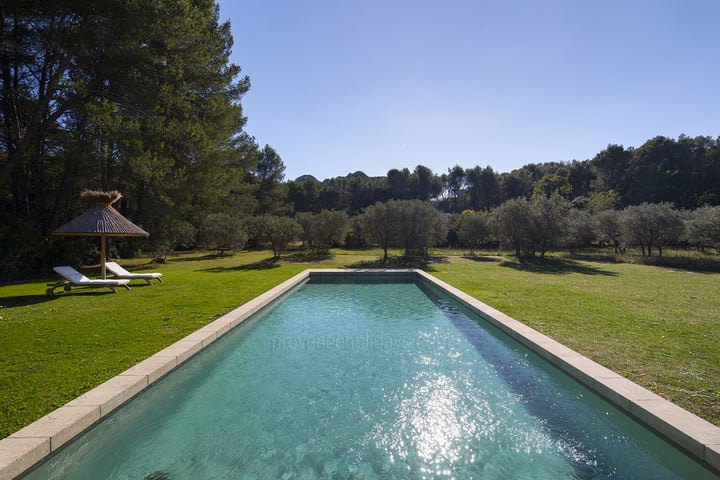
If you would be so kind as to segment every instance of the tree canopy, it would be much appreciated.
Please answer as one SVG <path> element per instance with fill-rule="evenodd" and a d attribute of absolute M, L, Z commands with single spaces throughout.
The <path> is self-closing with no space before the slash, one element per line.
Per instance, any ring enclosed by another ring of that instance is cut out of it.
<path fill-rule="evenodd" d="M 680 231 L 674 209 L 699 210 L 694 216 L 683 215 L 685 240 L 699 246 L 717 246 L 714 207 L 720 206 L 720 138 L 680 136 L 676 139 L 657 135 L 636 148 L 610 144 L 591 159 L 568 162 L 529 163 L 510 172 L 498 173 L 491 167 L 453 165 L 443 174 L 424 166 L 390 168 L 384 176 L 371 177 L 359 172 L 320 181 L 308 176 L 287 182 L 282 154 L 266 143 L 262 149 L 246 131 L 241 101 L 251 82 L 229 58 L 233 42 L 229 22 L 220 22 L 218 5 L 212 0 L 180 0 L 173 2 L 108 0 L 100 2 L 5 2 L 0 15 L 0 281 L 33 272 L 46 272 L 56 262 L 81 263 L 92 249 L 92 240 L 62 240 L 48 235 L 59 226 L 83 212 L 80 190 L 118 190 L 125 194 L 117 206 L 121 213 L 151 233 L 151 240 L 116 240 L 114 250 L 125 255 L 148 249 L 160 260 L 175 246 L 239 247 L 250 233 L 252 243 L 277 243 L 276 254 L 301 234 L 295 218 L 305 222 L 305 240 L 321 248 L 340 243 L 346 219 L 360 215 L 366 242 L 382 246 L 399 245 L 408 252 L 438 243 L 447 226 L 444 213 L 457 215 L 469 209 L 480 215 L 459 223 L 461 242 L 477 247 L 485 228 L 507 226 L 496 238 L 521 253 L 577 243 L 592 223 L 616 248 L 633 241 L 652 250 L 677 240 Z M 659 237 L 645 238 L 641 226 L 653 210 L 673 213 L 671 222 Z M 333 217 L 341 227 L 333 238 L 317 240 L 322 229 L 313 224 Z M 391 218 L 404 229 L 390 232 L 383 223 Z M 524 225 L 512 225 L 513 218 L 533 219 Z M 430 222 L 421 232 L 417 221 Z"/>
<path fill-rule="evenodd" d="M 2 8 L 2 49 L 0 53 L 0 188 L 0 223 L 7 226 L 0 239 L 4 252 L 25 253 L 32 264 L 43 262 L 47 249 L 41 242 L 48 233 L 83 210 L 78 194 L 82 189 L 119 190 L 125 194 L 118 210 L 151 232 L 161 226 L 168 215 L 192 221 L 208 212 L 221 211 L 237 196 L 242 196 L 245 172 L 254 165 L 254 142 L 241 131 L 246 121 L 239 101 L 249 87 L 249 78 L 240 76 L 240 68 L 228 61 L 233 41 L 228 23 L 220 23 L 218 5 L 208 0 L 165 2 L 116 0 L 101 2 L 14 2 Z M 35 235 L 15 235 L 19 226 Z"/>

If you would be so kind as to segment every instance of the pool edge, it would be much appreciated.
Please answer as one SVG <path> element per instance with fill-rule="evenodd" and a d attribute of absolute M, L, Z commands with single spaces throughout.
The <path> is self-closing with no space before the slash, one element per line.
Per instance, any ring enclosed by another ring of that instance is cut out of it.
<path fill-rule="evenodd" d="M 0 480 L 12 480 L 22 475 L 55 451 L 241 323 L 250 316 L 306 281 L 313 275 L 343 275 L 354 274 L 413 275 L 439 288 L 487 321 L 657 433 L 711 470 L 720 473 L 720 428 L 640 386 L 584 356 L 424 271 L 415 269 L 307 269 L 231 311 L 52 412 L 0 441 Z"/>

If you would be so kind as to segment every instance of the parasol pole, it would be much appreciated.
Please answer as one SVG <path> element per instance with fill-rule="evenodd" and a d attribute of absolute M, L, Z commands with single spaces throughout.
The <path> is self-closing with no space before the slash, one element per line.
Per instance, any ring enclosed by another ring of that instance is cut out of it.
<path fill-rule="evenodd" d="M 105 235 L 101 235 L 101 271 L 102 279 L 105 280 L 106 278 L 106 237 Z"/>

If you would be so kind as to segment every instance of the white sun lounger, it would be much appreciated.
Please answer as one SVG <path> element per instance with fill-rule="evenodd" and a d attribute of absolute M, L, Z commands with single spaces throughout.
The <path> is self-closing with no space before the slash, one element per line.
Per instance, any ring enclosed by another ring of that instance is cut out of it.
<path fill-rule="evenodd" d="M 155 279 L 159 281 L 159 283 L 163 283 L 162 276 L 164 274 L 155 272 L 149 273 L 132 273 L 126 270 L 116 262 L 106 262 L 106 268 L 115 278 L 122 279 L 130 279 L 128 280 L 138 279 L 145 280 L 148 284 L 152 284 L 151 280 Z"/>
<path fill-rule="evenodd" d="M 103 288 L 109 288 L 113 293 L 117 293 L 116 287 L 123 287 L 130 291 L 129 285 L 130 280 L 124 279 L 100 279 L 94 280 L 88 278 L 70 266 L 59 266 L 52 269 L 65 279 L 56 283 L 46 290 L 47 295 L 54 295 L 55 288 L 63 287 L 64 291 L 68 292 L 74 287 Z"/>

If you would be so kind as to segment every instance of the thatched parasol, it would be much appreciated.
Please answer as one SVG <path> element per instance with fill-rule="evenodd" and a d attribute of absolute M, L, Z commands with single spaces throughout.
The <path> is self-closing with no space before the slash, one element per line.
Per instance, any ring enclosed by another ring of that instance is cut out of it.
<path fill-rule="evenodd" d="M 121 193 L 117 191 L 104 192 L 85 190 L 80 195 L 85 199 L 91 200 L 94 204 L 88 211 L 54 231 L 52 235 L 83 236 L 101 236 L 101 264 L 102 278 L 106 279 L 106 236 L 146 236 L 150 234 L 120 214 L 112 205 L 122 197 Z"/>

